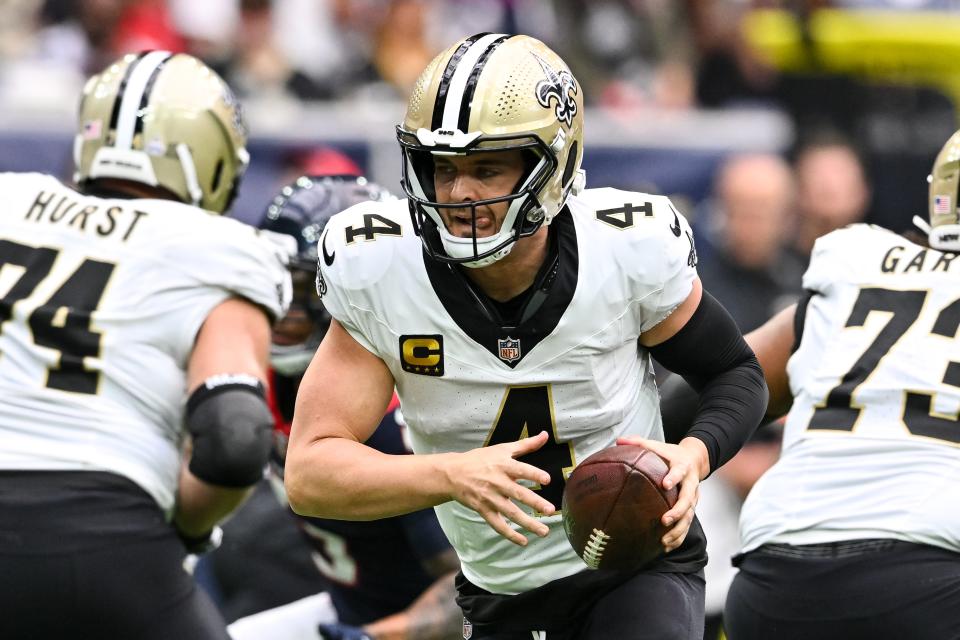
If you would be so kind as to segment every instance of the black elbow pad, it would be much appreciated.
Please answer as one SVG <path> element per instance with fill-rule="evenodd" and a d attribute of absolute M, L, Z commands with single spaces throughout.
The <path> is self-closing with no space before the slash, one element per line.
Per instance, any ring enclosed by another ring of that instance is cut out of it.
<path fill-rule="evenodd" d="M 209 378 L 191 394 L 186 406 L 186 426 L 193 439 L 193 449 L 189 464 L 190 472 L 205 482 L 223 487 L 240 488 L 251 486 L 261 479 L 271 450 L 273 419 L 265 399 L 265 388 L 255 377 L 246 375 L 221 375 Z"/>

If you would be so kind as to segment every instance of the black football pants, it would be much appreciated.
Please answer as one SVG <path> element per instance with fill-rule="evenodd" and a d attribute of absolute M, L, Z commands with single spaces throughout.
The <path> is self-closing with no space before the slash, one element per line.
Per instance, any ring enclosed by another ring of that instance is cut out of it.
<path fill-rule="evenodd" d="M 183 567 L 184 548 L 150 496 L 128 480 L 110 473 L 85 472 L 0 472 L 0 640 L 229 640 L 223 618 Z"/>
<path fill-rule="evenodd" d="M 847 542 L 797 546 L 767 545 L 738 558 L 739 571 L 729 590 L 725 609 L 724 623 L 729 640 L 954 640 L 960 639 L 960 555 L 941 548 L 892 540 L 857 540 Z"/>
<path fill-rule="evenodd" d="M 702 572 L 696 574 L 641 572 L 597 600 L 587 613 L 583 621 L 562 629 L 501 632 L 465 622 L 464 637 L 476 640 L 702 640 L 704 625 L 704 608 L 705 584 Z"/>

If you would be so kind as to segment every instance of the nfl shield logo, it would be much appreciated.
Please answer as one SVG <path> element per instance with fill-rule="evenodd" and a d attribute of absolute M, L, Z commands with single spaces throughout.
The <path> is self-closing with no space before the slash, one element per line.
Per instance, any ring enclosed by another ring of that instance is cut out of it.
<path fill-rule="evenodd" d="M 519 339 L 513 339 L 508 337 L 504 339 L 498 339 L 499 357 L 502 360 L 509 363 L 519 360 L 521 355 Z"/>
<path fill-rule="evenodd" d="M 462 627 L 463 635 L 464 640 L 470 640 L 473 631 L 472 627 L 472 623 L 464 618 Z"/>

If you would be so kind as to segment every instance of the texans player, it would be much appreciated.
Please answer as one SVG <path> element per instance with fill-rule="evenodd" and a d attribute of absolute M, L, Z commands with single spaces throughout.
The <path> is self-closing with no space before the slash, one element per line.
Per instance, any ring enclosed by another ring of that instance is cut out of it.
<path fill-rule="evenodd" d="M 277 640 L 348 640 L 406 638 L 425 640 L 441 640 L 459 635 L 462 620 L 455 602 L 453 575 L 458 566 L 456 556 L 444 537 L 433 511 L 427 509 L 388 519 L 360 523 L 298 516 L 299 526 L 313 548 L 312 558 L 328 585 L 326 592 L 239 620 L 229 627 L 234 640 L 257 640 L 267 637 Z M 268 207 L 261 228 L 295 237 L 300 251 L 291 263 L 294 297 L 288 313 L 274 327 L 271 363 L 273 369 L 270 399 L 276 425 L 273 463 L 281 493 L 284 462 L 296 394 L 301 378 L 331 321 L 315 290 L 319 238 L 332 215 L 364 200 L 383 203 L 394 199 L 387 191 L 359 176 L 302 176 L 284 188 Z M 398 402 L 395 398 L 388 405 L 381 421 L 366 443 L 375 450 L 392 455 L 407 454 Z"/>
<path fill-rule="evenodd" d="M 233 510 L 262 476 L 269 455 L 271 418 L 264 395 L 271 320 L 283 315 L 291 294 L 285 249 L 251 227 L 219 215 L 228 208 L 247 164 L 246 128 L 231 89 L 210 69 L 192 56 L 154 51 L 123 57 L 88 81 L 81 100 L 75 144 L 76 185 L 68 185 L 49 175 L 0 173 L 0 443 L 0 603 L 0 637 L 9 640 L 48 638 L 126 638 L 142 640 L 227 640 L 225 621 L 184 570 L 185 541 L 193 552 L 207 546 L 216 523 Z"/>
<path fill-rule="evenodd" d="M 699 481 L 736 453 L 762 417 L 767 397 L 761 370 L 728 313 L 700 286 L 691 229 L 665 197 L 608 189 L 582 190 L 583 95 L 566 64 L 544 44 L 528 36 L 477 34 L 454 44 L 430 63 L 416 84 L 398 134 L 403 154 L 405 201 L 364 203 L 331 218 L 322 236 L 318 289 L 333 321 L 301 384 L 287 456 L 286 489 L 296 512 L 319 517 L 370 520 L 433 506 L 461 562 L 458 601 L 465 615 L 463 637 L 488 639 L 701 638 L 704 606 L 704 537 L 693 516 Z M 680 487 L 678 503 L 664 515 L 666 556 L 639 571 L 590 571 L 567 542 L 558 510 L 566 476 L 579 460 L 622 439 L 647 445 L 671 463 L 663 484 Z M 696 424 L 678 445 L 664 443 L 650 356 L 695 380 L 705 393 Z M 397 388 L 416 456 L 385 455 L 366 445 Z"/>

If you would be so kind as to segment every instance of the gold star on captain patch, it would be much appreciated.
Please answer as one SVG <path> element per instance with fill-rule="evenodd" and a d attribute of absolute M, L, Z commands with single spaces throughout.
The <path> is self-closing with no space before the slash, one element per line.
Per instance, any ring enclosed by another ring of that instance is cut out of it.
<path fill-rule="evenodd" d="M 400 363 L 404 372 L 423 375 L 442 376 L 444 371 L 443 362 L 443 346 L 442 335 L 418 335 L 402 335 L 399 340 L 400 354 Z"/>

